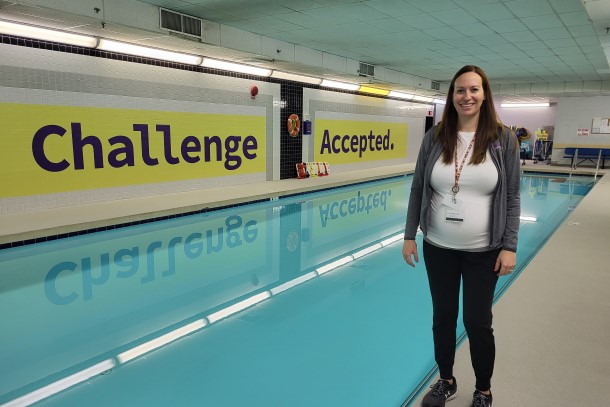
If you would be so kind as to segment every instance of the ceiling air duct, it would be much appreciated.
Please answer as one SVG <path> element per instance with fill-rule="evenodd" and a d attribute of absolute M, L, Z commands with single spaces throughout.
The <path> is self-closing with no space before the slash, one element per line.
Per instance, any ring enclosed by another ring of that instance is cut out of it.
<path fill-rule="evenodd" d="M 374 77 L 374 73 L 375 67 L 376 66 L 362 62 L 359 63 L 359 68 L 358 72 L 359 76 L 366 77 Z"/>
<path fill-rule="evenodd" d="M 203 22 L 201 19 L 166 9 L 160 7 L 160 27 L 167 30 L 171 33 L 176 33 L 200 40 L 202 39 L 203 26 Z"/>

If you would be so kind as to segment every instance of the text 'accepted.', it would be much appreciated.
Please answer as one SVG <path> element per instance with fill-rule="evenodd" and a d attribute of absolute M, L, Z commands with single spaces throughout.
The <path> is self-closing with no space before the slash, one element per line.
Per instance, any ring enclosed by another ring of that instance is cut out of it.
<path fill-rule="evenodd" d="M 325 129 L 321 145 L 320 154 L 344 153 L 355 152 L 359 153 L 360 158 L 365 151 L 388 151 L 394 149 L 394 144 L 390 142 L 390 130 L 389 128 L 386 135 L 375 135 L 372 130 L 368 134 L 356 135 L 336 135 L 331 138 L 329 130 Z"/>

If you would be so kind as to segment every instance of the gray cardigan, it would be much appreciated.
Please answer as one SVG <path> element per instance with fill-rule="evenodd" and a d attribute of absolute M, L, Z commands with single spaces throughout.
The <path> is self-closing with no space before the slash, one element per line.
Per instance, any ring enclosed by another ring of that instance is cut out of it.
<path fill-rule="evenodd" d="M 520 220 L 520 163 L 518 142 L 514 132 L 503 126 L 498 139 L 490 144 L 489 149 L 492 160 L 498 170 L 498 184 L 493 196 L 491 216 L 491 231 L 489 249 L 502 248 L 516 253 Z M 419 226 L 426 237 L 430 215 L 429 206 L 433 192 L 429 182 L 434 165 L 442 154 L 442 144 L 434 135 L 436 125 L 424 134 L 417 161 L 410 194 L 404 238 L 406 240 L 414 240 Z"/>

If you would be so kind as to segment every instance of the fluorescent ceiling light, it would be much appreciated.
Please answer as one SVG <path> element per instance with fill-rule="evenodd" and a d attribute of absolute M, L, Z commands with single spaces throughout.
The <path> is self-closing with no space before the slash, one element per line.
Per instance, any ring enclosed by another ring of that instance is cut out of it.
<path fill-rule="evenodd" d="M 389 95 L 390 91 L 389 90 L 374 88 L 363 85 L 359 87 L 358 91 L 360 92 L 372 94 L 385 96 Z"/>
<path fill-rule="evenodd" d="M 549 107 L 551 103 L 547 102 L 543 102 L 541 103 L 501 103 L 500 107 L 507 108 L 519 108 L 538 107 Z"/>
<path fill-rule="evenodd" d="M 311 84 L 315 85 L 319 85 L 322 81 L 322 79 L 313 77 L 295 74 L 275 70 L 271 73 L 271 77 L 281 79 Z"/>
<path fill-rule="evenodd" d="M 433 102 L 435 104 L 446 104 L 446 100 L 444 99 L 434 99 Z"/>
<path fill-rule="evenodd" d="M 425 102 L 432 102 L 434 99 L 430 97 L 421 96 L 417 95 L 414 95 L 412 99 L 413 100 Z"/>
<path fill-rule="evenodd" d="M 389 94 L 390 97 L 395 97 L 397 98 L 409 100 L 413 98 L 414 95 L 395 91 L 391 91 Z"/>
<path fill-rule="evenodd" d="M 214 59 L 205 57 L 201 65 L 205 67 L 224 70 L 241 73 L 254 75 L 267 77 L 272 74 L 272 70 L 264 68 L 257 67 L 224 61 Z"/>
<path fill-rule="evenodd" d="M 95 48 L 98 43 L 98 39 L 94 37 L 85 35 L 75 34 L 57 30 L 34 26 L 9 22 L 8 21 L 0 20 L 0 33 L 41 40 L 91 48 Z"/>
<path fill-rule="evenodd" d="M 349 254 L 348 256 L 341 258 L 317 269 L 315 270 L 317 271 L 319 275 L 321 275 L 336 268 L 353 261 L 353 257 Z"/>
<path fill-rule="evenodd" d="M 202 60 L 201 56 L 186 54 L 165 50 L 127 43 L 105 39 L 100 39 L 97 48 L 105 51 L 121 53 L 175 62 L 193 65 L 199 65 Z"/>
<path fill-rule="evenodd" d="M 201 319 L 174 330 L 168 333 L 130 349 L 118 355 L 117 358 L 121 363 L 125 363 L 140 356 L 163 346 L 180 338 L 198 330 L 206 326 L 207 324 L 206 320 Z"/>
<path fill-rule="evenodd" d="M 51 396 L 100 374 L 115 367 L 115 363 L 113 360 L 109 359 L 104 361 L 66 377 L 25 395 L 11 401 L 2 406 L 28 406 Z"/>
<path fill-rule="evenodd" d="M 278 286 L 274 287 L 270 291 L 272 295 L 276 295 L 280 293 L 296 286 L 302 283 L 318 276 L 318 274 L 314 271 L 312 271 Z"/>
<path fill-rule="evenodd" d="M 520 220 L 525 221 L 537 222 L 537 218 L 532 216 L 520 216 Z"/>
<path fill-rule="evenodd" d="M 320 86 L 339 89 L 347 90 L 352 91 L 357 91 L 360 87 L 360 85 L 348 83 L 333 81 L 324 79 L 321 84 Z"/>
<path fill-rule="evenodd" d="M 271 294 L 268 290 L 241 301 L 237 303 L 209 315 L 207 318 L 210 323 L 214 323 L 229 316 L 239 312 L 245 309 L 269 298 L 270 298 Z"/>

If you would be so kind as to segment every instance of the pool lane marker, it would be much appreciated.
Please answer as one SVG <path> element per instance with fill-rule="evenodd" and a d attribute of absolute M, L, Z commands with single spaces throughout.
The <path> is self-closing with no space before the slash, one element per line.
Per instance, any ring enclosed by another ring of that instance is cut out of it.
<path fill-rule="evenodd" d="M 7 407 L 28 406 L 47 398 L 62 391 L 87 380 L 111 369 L 115 366 L 114 360 L 108 359 L 80 371 L 27 394 L 2 405 L 2 407 Z"/>

